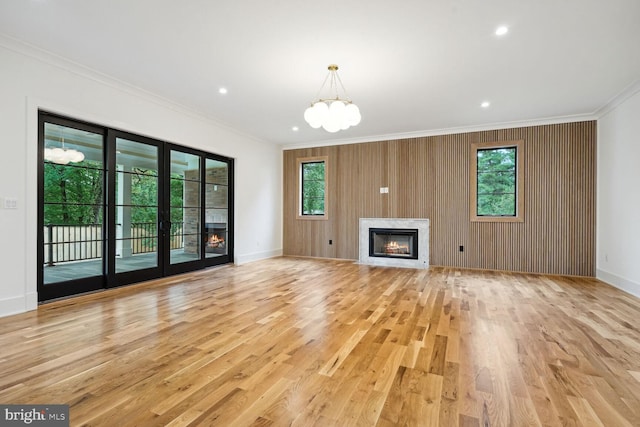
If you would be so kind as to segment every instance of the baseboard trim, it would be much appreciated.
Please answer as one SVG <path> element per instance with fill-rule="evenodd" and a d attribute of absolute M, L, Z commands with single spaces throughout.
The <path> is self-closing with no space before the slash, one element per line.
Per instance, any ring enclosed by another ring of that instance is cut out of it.
<path fill-rule="evenodd" d="M 4 317 L 17 314 L 23 313 L 27 311 L 33 310 L 37 308 L 37 294 L 28 294 L 30 295 L 8 298 L 4 299 L 0 299 L 0 317 Z"/>
<path fill-rule="evenodd" d="M 275 249 L 277 250 L 264 251 L 260 252 L 256 252 L 248 254 L 236 255 L 234 261 L 235 265 L 240 265 L 255 261 L 282 256 L 282 249 Z"/>
<path fill-rule="evenodd" d="M 628 279 L 619 276 L 601 269 L 597 269 L 596 273 L 596 277 L 600 280 L 610 285 L 634 296 L 640 298 L 640 284 Z"/>

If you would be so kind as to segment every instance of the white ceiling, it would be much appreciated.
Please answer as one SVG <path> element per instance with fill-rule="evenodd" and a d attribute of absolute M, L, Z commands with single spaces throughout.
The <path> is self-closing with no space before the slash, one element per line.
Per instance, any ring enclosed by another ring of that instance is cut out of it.
<path fill-rule="evenodd" d="M 291 0 L 183 0 L 0 0 L 0 33 L 35 46 L 182 105 L 261 140 L 286 145 L 349 139 L 380 139 L 383 135 L 417 134 L 459 128 L 592 115 L 640 78 L 640 0 L 354 0 L 295 1 Z M 338 63 L 343 84 L 363 115 L 361 125 L 334 134 L 307 126 L 302 113 L 319 91 L 330 63 Z M 509 25 L 510 33 L 500 38 L 493 33 L 499 25 Z M 486 110 L 479 106 L 485 99 L 492 103 Z M 228 88 L 227 96 L 217 93 L 221 86 Z"/>

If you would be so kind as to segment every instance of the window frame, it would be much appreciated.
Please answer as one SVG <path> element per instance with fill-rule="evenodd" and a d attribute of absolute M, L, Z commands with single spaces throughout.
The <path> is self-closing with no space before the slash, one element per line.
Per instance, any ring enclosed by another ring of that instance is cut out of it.
<path fill-rule="evenodd" d="M 505 223 L 512 222 L 524 222 L 524 155 L 523 140 L 515 140 L 511 141 L 476 142 L 471 144 L 470 173 L 470 222 L 501 222 Z M 496 149 L 502 148 L 516 148 L 516 174 L 515 178 L 516 194 L 516 212 L 514 216 L 499 216 L 477 215 L 477 204 L 478 200 L 477 191 L 477 177 L 478 151 Z"/>
<path fill-rule="evenodd" d="M 328 156 L 316 156 L 312 157 L 296 158 L 296 165 L 298 178 L 297 181 L 297 206 L 296 219 L 309 220 L 328 220 L 329 216 L 328 214 L 329 202 L 328 194 L 329 180 L 329 167 Z M 324 180 L 324 213 L 321 215 L 303 214 L 302 209 L 302 204 L 303 198 L 302 194 L 303 186 L 303 165 L 309 163 L 319 163 L 324 162 L 325 175 Z"/>

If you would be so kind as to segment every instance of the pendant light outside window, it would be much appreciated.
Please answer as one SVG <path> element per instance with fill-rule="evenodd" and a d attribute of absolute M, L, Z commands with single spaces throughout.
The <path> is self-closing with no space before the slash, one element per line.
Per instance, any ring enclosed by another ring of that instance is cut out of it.
<path fill-rule="evenodd" d="M 75 163 L 83 161 L 85 157 L 83 153 L 74 149 L 69 149 L 65 148 L 63 129 L 61 132 L 61 147 L 51 148 L 44 148 L 44 160 L 52 162 L 58 164 L 65 165 L 71 162 Z"/>
<path fill-rule="evenodd" d="M 304 115 L 305 121 L 313 128 L 322 128 L 331 133 L 347 129 L 351 126 L 355 126 L 359 124 L 361 120 L 361 116 L 358 106 L 351 101 L 337 72 L 339 66 L 332 64 L 328 66 L 329 72 L 322 85 L 315 100 L 311 102 L 311 106 L 306 109 Z M 330 87 L 323 93 L 327 94 L 325 98 L 321 97 L 328 80 Z"/>

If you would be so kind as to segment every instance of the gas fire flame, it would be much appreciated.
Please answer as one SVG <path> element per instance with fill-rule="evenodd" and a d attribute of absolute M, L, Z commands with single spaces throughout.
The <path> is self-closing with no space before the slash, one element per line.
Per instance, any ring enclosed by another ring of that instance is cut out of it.
<path fill-rule="evenodd" d="M 224 247 L 225 242 L 224 238 L 220 237 L 216 234 L 213 234 L 209 239 L 207 243 L 207 246 L 213 248 Z"/>
<path fill-rule="evenodd" d="M 400 245 L 395 241 L 389 241 L 384 247 L 385 253 L 390 254 L 406 254 L 410 253 L 408 245 Z"/>

